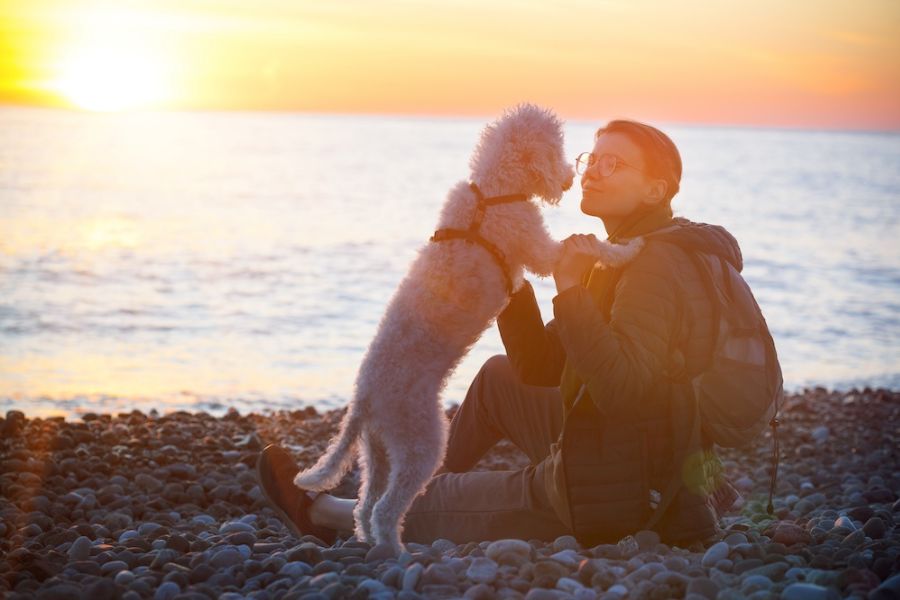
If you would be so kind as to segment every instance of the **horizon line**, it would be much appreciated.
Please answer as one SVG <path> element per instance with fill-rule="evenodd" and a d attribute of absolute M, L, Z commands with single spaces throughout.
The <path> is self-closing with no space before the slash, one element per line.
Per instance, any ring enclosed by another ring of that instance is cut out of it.
<path fill-rule="evenodd" d="M 495 120 L 500 114 L 453 113 L 338 111 L 327 111 L 296 108 L 266 108 L 240 107 L 236 108 L 216 107 L 141 107 L 119 110 L 99 111 L 64 105 L 12 102 L 0 99 L 0 110 L 9 108 L 16 109 L 56 111 L 89 115 L 112 115 L 178 113 L 273 114 L 332 117 L 385 118 L 434 120 L 457 120 L 484 122 Z M 792 131 L 814 133 L 854 133 L 900 135 L 900 126 L 893 128 L 878 128 L 822 125 L 816 126 L 755 123 L 687 121 L 642 119 L 621 115 L 593 119 L 581 116 L 567 117 L 559 115 L 565 123 L 602 123 L 615 119 L 630 119 L 662 126 L 684 128 L 731 129 L 770 131 Z"/>

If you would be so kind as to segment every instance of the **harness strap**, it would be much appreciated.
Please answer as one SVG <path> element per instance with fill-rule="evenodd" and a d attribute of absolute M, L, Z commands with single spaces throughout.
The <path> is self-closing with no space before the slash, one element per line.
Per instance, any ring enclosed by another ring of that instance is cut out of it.
<path fill-rule="evenodd" d="M 467 230 L 451 228 L 437 230 L 430 239 L 431 242 L 437 242 L 461 239 L 469 243 L 475 243 L 486 249 L 498 265 L 505 280 L 507 294 L 512 295 L 512 281 L 504 255 L 498 247 L 478 233 L 487 208 L 491 206 L 529 200 L 526 194 L 514 194 L 485 198 L 477 185 L 473 182 L 469 186 L 475 195 L 477 202 L 475 214 Z"/>
<path fill-rule="evenodd" d="M 524 194 L 514 194 L 485 198 L 476 184 L 473 181 L 469 186 L 472 191 L 475 195 L 477 202 L 475 214 L 468 230 L 475 232 L 479 230 L 487 208 L 491 206 L 528 200 L 528 196 Z"/>

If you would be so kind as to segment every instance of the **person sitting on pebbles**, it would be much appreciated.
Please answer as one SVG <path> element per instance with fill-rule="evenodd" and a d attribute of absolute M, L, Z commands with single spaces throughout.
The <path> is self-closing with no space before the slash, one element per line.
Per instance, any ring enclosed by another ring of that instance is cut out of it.
<path fill-rule="evenodd" d="M 739 497 L 724 477 L 711 442 L 706 441 L 692 453 L 680 454 L 692 423 L 669 376 L 674 348 L 687 371 L 708 357 L 713 340 L 712 306 L 701 278 L 688 256 L 668 243 L 655 243 L 652 235 L 634 262 L 616 270 L 594 266 L 589 235 L 574 235 L 565 240 L 564 253 L 553 274 L 558 294 L 553 299 L 553 320 L 544 325 L 532 286 L 525 280 L 497 320 L 506 355 L 493 356 L 480 368 L 451 424 L 444 464 L 412 506 L 404 522 L 403 540 L 427 544 L 441 537 L 457 543 L 508 538 L 551 540 L 574 534 L 582 544 L 612 543 L 641 529 L 654 529 L 665 544 L 685 546 L 719 537 L 718 519 Z M 576 163 L 582 186 L 581 212 L 601 219 L 611 243 L 664 231 L 667 238 L 678 237 L 678 244 L 720 257 L 741 270 L 739 245 L 724 228 L 673 217 L 671 202 L 679 189 L 682 167 L 679 151 L 668 136 L 648 124 L 618 119 L 597 130 L 592 151 L 579 154 Z M 287 450 L 271 444 L 259 455 L 258 474 L 263 493 L 295 535 L 310 534 L 332 544 L 339 532 L 352 532 L 354 500 L 298 489 L 292 482 L 299 468 Z M 526 468 L 507 471 L 470 471 L 483 455 L 503 437 L 514 443 L 531 461 Z M 690 476 L 659 512 L 654 510 L 673 475 L 691 468 L 700 476 Z M 677 465 L 672 456 L 691 456 Z"/>

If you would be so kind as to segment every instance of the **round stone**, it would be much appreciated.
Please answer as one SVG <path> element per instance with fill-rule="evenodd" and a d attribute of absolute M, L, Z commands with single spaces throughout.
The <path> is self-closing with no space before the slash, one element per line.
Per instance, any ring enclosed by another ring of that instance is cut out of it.
<path fill-rule="evenodd" d="M 810 542 L 810 534 L 803 528 L 792 522 L 782 521 L 777 524 L 772 535 L 772 541 L 789 546 L 800 543 L 803 544 Z"/>
<path fill-rule="evenodd" d="M 576 590 L 573 595 L 576 600 L 597 600 L 597 593 L 595 590 L 587 588 L 581 588 L 583 589 Z"/>
<path fill-rule="evenodd" d="M 229 544 L 237 546 L 245 546 L 250 547 L 255 545 L 256 537 L 254 533 L 241 531 L 239 532 L 232 533 L 226 536 L 225 541 Z"/>
<path fill-rule="evenodd" d="M 154 570 L 160 570 L 167 564 L 175 560 L 179 555 L 173 550 L 164 548 L 157 551 L 155 556 L 150 564 L 150 568 Z"/>
<path fill-rule="evenodd" d="M 841 596 L 833 588 L 829 588 L 809 583 L 798 582 L 790 584 L 782 591 L 781 600 L 840 600 Z"/>
<path fill-rule="evenodd" d="M 630 535 L 628 535 L 618 541 L 617 544 L 620 554 L 623 559 L 627 559 L 632 557 L 640 551 L 638 544 L 634 537 Z"/>
<path fill-rule="evenodd" d="M 358 584 L 356 590 L 364 590 L 368 593 L 368 597 L 371 598 L 377 594 L 386 592 L 390 593 L 390 591 L 384 584 L 377 580 L 373 579 L 365 579 Z"/>
<path fill-rule="evenodd" d="M 871 507 L 867 506 L 859 506 L 851 508 L 847 511 L 847 515 L 853 519 L 864 523 L 874 515 L 874 511 Z"/>
<path fill-rule="evenodd" d="M 133 572 L 129 570 L 124 570 L 119 572 L 115 575 L 114 582 L 118 585 L 127 586 L 131 584 L 135 577 Z"/>
<path fill-rule="evenodd" d="M 304 542 L 286 553 L 286 557 L 288 561 L 301 561 L 311 565 L 315 565 L 322 561 L 324 557 L 321 549 L 315 544 L 311 542 Z"/>
<path fill-rule="evenodd" d="M 108 579 L 99 579 L 87 585 L 84 590 L 86 598 L 98 599 L 116 598 L 117 594 L 116 586 L 114 582 Z"/>
<path fill-rule="evenodd" d="M 441 554 L 456 549 L 456 544 L 449 540 L 441 538 L 434 541 L 431 545 L 431 547 Z"/>
<path fill-rule="evenodd" d="M 286 576 L 292 579 L 297 579 L 305 575 L 309 575 L 312 570 L 308 564 L 300 561 L 286 562 L 278 571 L 278 574 Z"/>
<path fill-rule="evenodd" d="M 338 574 L 333 572 L 328 572 L 317 575 L 308 582 L 315 587 L 321 588 L 339 581 L 340 578 Z M 378 584 L 384 586 L 376 580 L 368 580 Z"/>
<path fill-rule="evenodd" d="M 100 565 L 95 560 L 86 560 L 82 561 L 73 561 L 70 566 L 78 572 L 91 575 L 101 575 Z"/>
<path fill-rule="evenodd" d="M 243 557 L 238 549 L 230 547 L 225 547 L 214 555 L 209 559 L 209 563 L 213 568 L 222 569 L 241 563 L 243 561 Z"/>
<path fill-rule="evenodd" d="M 552 554 L 549 558 L 571 568 L 575 568 L 583 558 L 574 551 L 575 550 L 565 550 Z"/>
<path fill-rule="evenodd" d="M 204 582 L 216 572 L 209 564 L 201 563 L 192 569 L 189 575 L 189 582 L 193 584 Z"/>
<path fill-rule="evenodd" d="M 154 600 L 171 600 L 181 592 L 180 587 L 175 582 L 167 581 L 161 584 L 157 589 L 154 595 Z"/>
<path fill-rule="evenodd" d="M 485 551 L 486 556 L 497 562 L 501 554 L 511 553 L 520 555 L 526 558 L 530 556 L 532 549 L 530 545 L 525 541 L 513 539 L 502 539 L 490 543 Z"/>
<path fill-rule="evenodd" d="M 670 556 L 663 561 L 664 568 L 674 572 L 684 572 L 690 564 L 686 558 L 679 556 Z"/>
<path fill-rule="evenodd" d="M 200 514 L 192 517 L 191 522 L 193 525 L 197 525 L 204 526 L 213 525 L 216 521 L 213 517 L 207 514 Z"/>
<path fill-rule="evenodd" d="M 405 570 L 402 580 L 402 590 L 410 591 L 414 591 L 424 569 L 424 566 L 420 563 L 412 563 Z"/>
<path fill-rule="evenodd" d="M 560 577 L 556 583 L 556 589 L 558 589 L 573 595 L 580 590 L 584 589 L 581 583 L 569 577 Z"/>
<path fill-rule="evenodd" d="M 579 549 L 579 545 L 574 536 L 568 535 L 564 535 L 555 539 L 552 545 L 553 552 L 559 552 L 565 550 L 577 551 Z"/>
<path fill-rule="evenodd" d="M 807 514 L 815 508 L 815 504 L 814 504 L 806 498 L 802 498 L 795 504 L 793 508 L 793 512 L 800 516 L 803 516 Z"/>
<path fill-rule="evenodd" d="M 485 557 L 477 557 L 472 562 L 466 571 L 466 576 L 472 581 L 476 583 L 490 583 L 496 578 L 498 570 L 498 566 L 496 562 L 489 558 Z"/>
<path fill-rule="evenodd" d="M 541 588 L 531 588 L 525 596 L 525 600 L 561 600 L 569 596 L 566 593 L 561 591 Z"/>
<path fill-rule="evenodd" d="M 700 595 L 711 600 L 715 600 L 720 589 L 718 584 L 708 577 L 698 577 L 690 580 L 687 587 L 687 594 L 693 594 Z"/>
<path fill-rule="evenodd" d="M 853 521 L 848 517 L 842 515 L 836 519 L 833 525 L 834 528 L 842 527 L 848 529 L 852 531 L 856 530 L 857 528 Z"/>
<path fill-rule="evenodd" d="M 554 581 L 569 574 L 569 569 L 555 560 L 540 560 L 533 565 L 533 576 L 534 580 L 543 579 Z"/>
<path fill-rule="evenodd" d="M 430 585 L 435 584 L 439 585 L 446 584 L 455 584 L 457 579 L 456 574 L 448 565 L 440 563 L 431 563 L 425 570 L 421 577 L 422 585 Z"/>
<path fill-rule="evenodd" d="M 900 597 L 900 573 L 887 579 L 870 594 L 869 598 L 876 600 L 880 600 L 883 598 L 896 598 Z"/>
<path fill-rule="evenodd" d="M 493 600 L 495 597 L 495 593 L 492 587 L 482 583 L 483 584 L 478 584 L 471 587 L 466 590 L 463 597 L 469 600 Z"/>
<path fill-rule="evenodd" d="M 68 551 L 69 559 L 73 561 L 86 560 L 90 557 L 90 555 L 92 544 L 90 539 L 85 536 L 80 536 L 73 542 Z"/>
<path fill-rule="evenodd" d="M 381 582 L 390 587 L 397 589 L 402 589 L 402 580 L 404 573 L 404 569 L 396 565 L 393 565 L 381 574 L 379 578 Z"/>
<path fill-rule="evenodd" d="M 641 530 L 634 534 L 633 536 L 637 543 L 640 551 L 654 551 L 660 542 L 660 536 L 656 531 L 650 530 Z"/>
<path fill-rule="evenodd" d="M 177 534 L 172 534 L 166 541 L 166 546 L 171 549 L 182 554 L 190 551 L 190 544 L 186 538 Z"/>
<path fill-rule="evenodd" d="M 119 544 L 124 544 L 130 541 L 141 537 L 137 530 L 126 530 L 119 536 L 118 541 Z"/>
<path fill-rule="evenodd" d="M 145 536 L 152 537 L 155 532 L 159 531 L 163 526 L 154 522 L 143 522 L 138 528 L 138 532 L 141 536 Z"/>
<path fill-rule="evenodd" d="M 221 525 L 218 532 L 223 535 L 239 532 L 254 534 L 257 532 L 252 525 L 239 521 L 230 521 L 232 522 L 227 522 Z"/>
<path fill-rule="evenodd" d="M 720 560 L 728 557 L 728 555 L 730 548 L 728 544 L 724 542 L 717 542 L 708 549 L 701 560 L 701 565 L 708 568 L 713 566 Z"/>
<path fill-rule="evenodd" d="M 104 576 L 113 574 L 128 569 L 128 565 L 123 561 L 117 560 L 113 560 L 103 564 L 101 567 L 101 572 Z"/>
<path fill-rule="evenodd" d="M 741 593 L 748 594 L 761 590 L 767 590 L 771 588 L 772 582 L 769 578 L 763 575 L 749 575 L 742 580 L 741 585 Z"/>
<path fill-rule="evenodd" d="M 160 481 L 151 475 L 144 473 L 140 473 L 135 477 L 134 481 L 137 486 L 144 491 L 154 493 L 162 489 L 163 485 Z"/>
<path fill-rule="evenodd" d="M 391 545 L 387 544 L 377 544 L 368 551 L 365 557 L 365 562 L 376 562 L 386 560 L 390 558 L 395 558 L 397 553 Z"/>
<path fill-rule="evenodd" d="M 883 520 L 877 516 L 873 516 L 866 521 L 862 529 L 865 535 L 873 539 L 883 539 L 887 528 Z"/>

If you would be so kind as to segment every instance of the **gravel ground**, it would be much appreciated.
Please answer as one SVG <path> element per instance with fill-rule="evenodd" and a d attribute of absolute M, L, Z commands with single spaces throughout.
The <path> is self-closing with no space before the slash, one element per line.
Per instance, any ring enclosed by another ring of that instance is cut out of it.
<path fill-rule="evenodd" d="M 839 393 L 818 388 L 787 397 L 779 437 L 782 452 L 773 517 L 766 513 L 772 443 L 768 433 L 746 449 L 721 451 L 727 474 L 747 501 L 723 519 L 721 540 L 684 548 L 662 544 L 654 531 L 641 531 L 616 543 L 584 548 L 568 535 L 552 542 L 500 540 L 460 545 L 441 539 L 428 546 L 413 544 L 397 559 L 380 560 L 368 554 L 370 547 L 351 538 L 328 548 L 309 535 L 295 540 L 262 500 L 253 471 L 258 451 L 275 441 L 291 449 L 303 465 L 313 462 L 337 427 L 340 411 L 319 414 L 312 409 L 263 415 L 230 413 L 220 419 L 203 413 L 84 415 L 82 420 L 32 419 L 12 410 L 0 422 L 0 594 L 12 598 L 329 598 L 507 598 L 592 600 L 622 598 L 761 599 L 900 598 L 900 459 L 900 392 L 868 389 Z M 478 469 L 500 469 L 525 465 L 524 455 L 502 442 L 483 459 Z M 336 493 L 349 497 L 355 492 L 355 474 L 350 475 Z"/>

